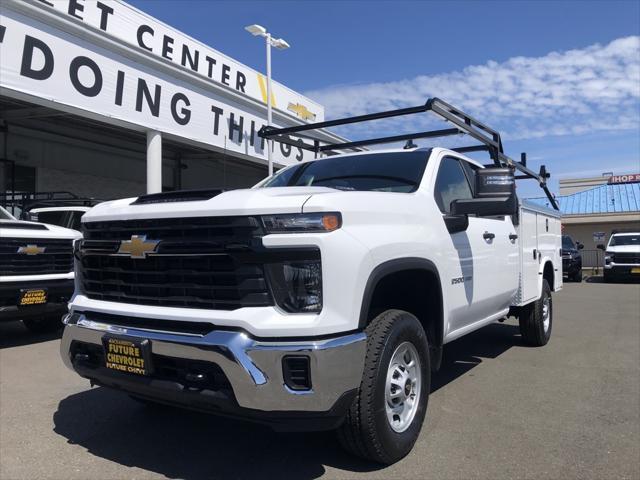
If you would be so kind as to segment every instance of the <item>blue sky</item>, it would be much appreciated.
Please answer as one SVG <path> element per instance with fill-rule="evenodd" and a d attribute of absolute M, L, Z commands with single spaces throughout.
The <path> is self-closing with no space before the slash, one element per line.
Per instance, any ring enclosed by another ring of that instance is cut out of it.
<path fill-rule="evenodd" d="M 439 2 L 240 1 L 130 0 L 131 4 L 255 69 L 264 70 L 264 45 L 243 30 L 246 25 L 258 22 L 293 45 L 288 51 L 273 51 L 273 73 L 275 79 L 325 104 L 328 118 L 422 103 L 430 94 L 449 100 L 504 133 L 505 152 L 513 157 L 526 150 L 532 167 L 545 163 L 552 174 L 552 187 L 559 177 L 640 171 L 640 1 L 500 2 L 457 1 Z M 375 131 L 384 135 L 433 125 L 421 119 L 417 125 L 400 122 L 376 125 Z M 541 192 L 532 181 L 520 185 L 521 194 L 536 195 Z M 364 133 L 358 128 L 339 132 L 354 138 Z"/>

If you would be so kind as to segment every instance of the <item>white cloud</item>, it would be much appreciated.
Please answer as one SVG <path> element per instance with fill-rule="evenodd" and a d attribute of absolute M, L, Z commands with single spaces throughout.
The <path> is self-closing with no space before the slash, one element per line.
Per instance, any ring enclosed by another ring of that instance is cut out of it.
<path fill-rule="evenodd" d="M 384 83 L 341 85 L 305 93 L 325 106 L 328 119 L 422 104 L 430 97 L 437 96 L 486 122 L 509 138 L 535 138 L 551 135 L 574 135 L 599 131 L 640 129 L 640 36 L 631 36 L 617 39 L 606 45 L 597 44 L 581 49 L 550 53 L 542 57 L 515 57 L 501 63 L 490 61 L 483 65 L 470 66 L 458 71 Z M 434 125 L 425 117 L 400 120 L 398 127 L 416 131 L 423 127 Z M 344 127 L 339 133 L 355 138 L 372 128 L 360 126 Z M 374 127 L 376 133 L 386 128 L 383 121 Z"/>

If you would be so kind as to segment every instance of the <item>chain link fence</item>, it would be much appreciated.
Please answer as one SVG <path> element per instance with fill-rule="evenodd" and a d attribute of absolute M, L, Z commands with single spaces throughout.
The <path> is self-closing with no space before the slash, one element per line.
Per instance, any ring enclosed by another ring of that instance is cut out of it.
<path fill-rule="evenodd" d="M 604 251 L 597 249 L 591 250 L 581 250 L 582 259 L 582 263 L 583 269 L 595 269 L 595 273 L 602 270 L 604 262 Z"/>

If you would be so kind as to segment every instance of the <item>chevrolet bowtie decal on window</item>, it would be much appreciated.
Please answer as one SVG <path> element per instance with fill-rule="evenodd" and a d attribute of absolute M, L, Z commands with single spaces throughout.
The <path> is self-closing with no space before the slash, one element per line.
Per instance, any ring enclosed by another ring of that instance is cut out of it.
<path fill-rule="evenodd" d="M 121 241 L 119 250 L 118 251 L 119 254 L 129 254 L 133 258 L 146 258 L 147 254 L 155 252 L 157 245 L 161 242 L 158 240 L 147 240 L 145 235 L 132 235 L 131 239 Z"/>
<path fill-rule="evenodd" d="M 17 253 L 20 254 L 33 255 L 37 255 L 45 252 L 46 247 L 39 247 L 36 245 L 27 245 L 18 248 Z"/>

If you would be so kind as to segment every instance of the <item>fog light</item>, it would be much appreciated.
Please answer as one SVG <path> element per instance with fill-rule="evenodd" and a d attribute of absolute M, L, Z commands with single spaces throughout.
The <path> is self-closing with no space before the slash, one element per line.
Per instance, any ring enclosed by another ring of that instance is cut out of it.
<path fill-rule="evenodd" d="M 306 390 L 310 390 L 312 386 L 311 380 L 310 363 L 310 359 L 306 356 L 285 356 L 282 361 L 283 369 L 283 378 L 286 385 L 292 390 L 301 391 Z"/>

